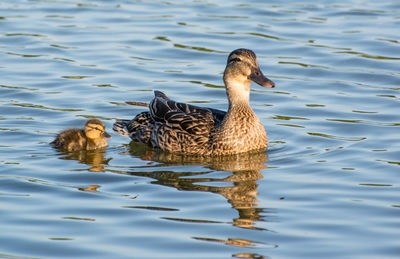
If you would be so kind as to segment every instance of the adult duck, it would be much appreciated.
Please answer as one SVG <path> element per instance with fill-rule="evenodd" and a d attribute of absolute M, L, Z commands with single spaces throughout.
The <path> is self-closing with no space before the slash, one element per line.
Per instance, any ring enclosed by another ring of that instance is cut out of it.
<path fill-rule="evenodd" d="M 113 124 L 113 129 L 117 134 L 130 137 L 134 141 L 140 142 L 161 150 L 176 153 L 209 156 L 229 155 L 253 151 L 261 151 L 267 149 L 267 135 L 263 126 L 249 104 L 250 88 L 251 80 L 263 87 L 275 87 L 274 83 L 263 75 L 260 69 L 254 52 L 248 49 L 237 49 L 229 54 L 223 78 L 229 103 L 229 107 L 227 112 L 210 108 L 200 107 L 171 100 L 163 92 L 155 91 L 155 96 L 148 106 L 150 110 L 141 113 L 131 120 L 118 120 Z"/>

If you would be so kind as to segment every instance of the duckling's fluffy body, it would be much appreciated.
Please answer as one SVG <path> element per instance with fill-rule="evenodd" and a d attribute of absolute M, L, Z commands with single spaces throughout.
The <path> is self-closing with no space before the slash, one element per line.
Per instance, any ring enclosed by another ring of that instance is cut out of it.
<path fill-rule="evenodd" d="M 105 130 L 105 125 L 100 120 L 96 119 L 92 119 L 87 121 L 84 129 L 73 128 L 60 132 L 52 143 L 56 148 L 68 151 L 87 150 L 91 150 L 104 147 L 108 145 L 106 138 L 112 138 Z"/>
<path fill-rule="evenodd" d="M 155 91 L 155 97 L 149 105 L 149 111 L 140 113 L 133 120 L 117 120 L 112 129 L 120 135 L 127 136 L 133 140 L 166 151 L 176 153 L 212 156 L 229 155 L 258 150 L 267 149 L 267 137 L 265 129 L 249 104 L 250 84 L 252 80 L 261 86 L 274 87 L 274 83 L 264 76 L 260 69 L 254 52 L 246 49 L 237 49 L 229 55 L 223 78 L 229 103 L 229 107 L 227 112 L 214 109 L 195 106 L 170 100 L 165 94 L 159 91 Z"/>

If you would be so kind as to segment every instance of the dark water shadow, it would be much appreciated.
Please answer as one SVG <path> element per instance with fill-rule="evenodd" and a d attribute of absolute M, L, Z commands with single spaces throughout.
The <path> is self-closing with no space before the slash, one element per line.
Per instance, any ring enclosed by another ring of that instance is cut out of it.
<path fill-rule="evenodd" d="M 212 158 L 208 157 L 190 156 L 168 153 L 153 149 L 139 143 L 131 142 L 129 146 L 129 152 L 133 157 L 141 159 L 145 161 L 151 161 L 159 163 L 158 165 L 153 165 L 155 170 L 158 167 L 163 167 L 162 171 L 153 170 L 149 172 L 125 172 L 131 175 L 149 177 L 157 180 L 151 183 L 173 187 L 179 190 L 188 191 L 199 191 L 215 193 L 223 196 L 238 213 L 238 217 L 233 219 L 232 225 L 243 228 L 266 230 L 264 229 L 255 227 L 255 221 L 263 221 L 262 212 L 267 212 L 264 208 L 259 208 L 257 203 L 258 187 L 257 180 L 264 178 L 260 171 L 267 168 L 266 164 L 269 156 L 265 153 L 250 153 L 232 156 L 216 157 Z M 180 171 L 166 171 L 165 166 L 192 166 L 195 165 L 200 165 L 213 170 L 206 170 L 202 172 Z M 213 173 L 214 170 L 231 172 L 228 174 L 221 174 L 223 178 L 218 178 L 217 174 Z M 183 220 L 181 219 L 171 219 L 172 220 Z"/>

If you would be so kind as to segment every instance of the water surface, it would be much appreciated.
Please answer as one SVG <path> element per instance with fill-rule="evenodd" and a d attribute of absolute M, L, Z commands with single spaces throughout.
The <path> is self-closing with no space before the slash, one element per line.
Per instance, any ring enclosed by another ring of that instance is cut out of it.
<path fill-rule="evenodd" d="M 400 26 L 400 4 L 395 1 L 299 1 L 295 3 L 247 1 L 182 1 L 178 3 L 162 1 L 105 1 L 18 0 L 0 2 L 0 196 L 1 212 L 0 257 L 11 258 L 309 258 L 398 258 L 400 254 L 399 218 L 400 126 L 400 50 L 398 30 Z M 116 118 L 131 118 L 145 108 L 126 105 L 125 101 L 149 102 L 156 88 L 179 101 L 221 109 L 228 107 L 221 77 L 229 52 L 241 47 L 254 49 L 263 72 L 278 85 L 274 90 L 252 85 L 251 104 L 267 130 L 270 146 L 267 152 L 217 159 L 202 159 L 168 154 L 139 145 L 114 134 L 107 149 L 69 154 L 52 149 L 49 144 L 58 132 L 69 127 L 81 127 L 88 118 L 98 118 L 104 121 L 109 131 Z"/>

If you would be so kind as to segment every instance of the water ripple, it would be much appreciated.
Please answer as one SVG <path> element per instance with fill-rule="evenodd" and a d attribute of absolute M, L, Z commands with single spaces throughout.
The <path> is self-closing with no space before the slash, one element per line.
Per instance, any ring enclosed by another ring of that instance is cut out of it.
<path fill-rule="evenodd" d="M 185 1 L 181 2 L 155 1 L 100 1 L 17 0 L 1 2 L 0 65 L 0 204 L 3 209 L 0 239 L 0 257 L 13 258 L 93 257 L 100 258 L 130 258 L 134 254 L 142 258 L 226 258 L 397 258 L 399 253 L 397 226 L 399 222 L 398 176 L 400 147 L 398 143 L 400 84 L 399 47 L 399 4 L 393 1 L 379 2 L 317 2 L 305 1 L 289 3 L 276 0 L 271 2 L 249 1 L 229 2 Z M 263 72 L 278 84 L 274 90 L 252 85 L 251 104 L 267 131 L 270 145 L 268 152 L 213 159 L 175 155 L 154 150 L 116 135 L 110 140 L 108 148 L 91 152 L 66 153 L 55 150 L 48 144 L 63 128 L 82 127 L 88 118 L 101 118 L 109 130 L 116 118 L 131 118 L 146 108 L 127 105 L 126 101 L 149 102 L 156 88 L 177 100 L 224 110 L 228 107 L 222 79 L 227 54 L 239 47 L 254 49 Z"/>

